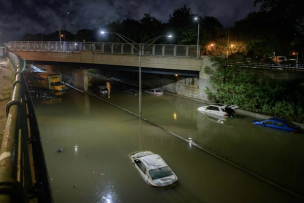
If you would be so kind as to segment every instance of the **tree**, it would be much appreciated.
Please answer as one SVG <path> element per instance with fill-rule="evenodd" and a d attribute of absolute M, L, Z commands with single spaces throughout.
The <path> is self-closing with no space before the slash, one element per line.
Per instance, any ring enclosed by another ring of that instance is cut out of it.
<path fill-rule="evenodd" d="M 169 21 L 167 25 L 166 24 L 167 29 L 174 33 L 175 39 L 175 41 L 184 44 L 194 43 L 196 35 L 194 34 L 196 33 L 195 28 L 196 24 L 192 21 L 194 16 L 192 13 L 191 8 L 189 8 L 185 5 L 182 7 L 174 10 L 173 14 L 169 16 Z"/>
<path fill-rule="evenodd" d="M 274 17 L 271 13 L 263 12 L 254 12 L 247 15 L 245 19 L 236 22 L 233 31 L 233 35 L 239 39 L 246 42 L 246 48 L 249 55 L 254 56 L 272 56 L 275 51 L 277 55 L 288 55 L 291 51 L 292 47 L 291 42 L 295 37 L 295 31 L 294 27 L 286 22 L 286 19 L 277 17 L 279 16 Z"/>
<path fill-rule="evenodd" d="M 173 26 L 173 27 L 180 28 L 186 27 L 190 25 L 191 24 L 193 20 L 193 16 L 194 16 L 192 13 L 191 8 L 189 8 L 185 5 L 182 7 L 174 10 L 172 17 L 170 14 L 169 23 L 169 24 Z"/>
<path fill-rule="evenodd" d="M 96 39 L 94 31 L 89 29 L 80 29 L 82 30 L 78 30 L 74 37 L 74 41 L 88 42 L 92 42 L 96 41 Z"/>
<path fill-rule="evenodd" d="M 142 19 L 140 20 L 141 26 L 141 42 L 145 42 L 159 35 L 163 34 L 165 33 L 161 33 L 162 23 L 153 17 L 146 13 Z"/>
<path fill-rule="evenodd" d="M 141 25 L 139 21 L 132 19 L 126 19 L 122 21 L 121 26 L 122 32 L 119 32 L 122 34 L 126 36 L 134 41 L 138 43 L 141 42 Z"/>
<path fill-rule="evenodd" d="M 25 34 L 22 38 L 22 41 L 34 41 L 34 35 L 29 33 Z"/>
<path fill-rule="evenodd" d="M 274 15 L 271 16 L 279 16 L 284 18 L 288 21 L 295 25 L 299 28 L 302 33 L 304 32 L 304 19 L 303 4 L 303 0 L 255 0 L 254 4 L 255 6 L 259 4 L 260 4 L 260 10 L 274 14 Z"/>
<path fill-rule="evenodd" d="M 218 19 L 210 16 L 206 16 L 200 20 L 201 25 L 200 28 L 200 45 L 205 48 L 207 54 L 216 55 L 223 55 L 225 46 L 225 44 L 222 39 L 224 38 L 222 30 L 223 28 L 222 24 L 220 23 Z M 215 46 L 211 46 L 210 44 L 215 44 Z"/>

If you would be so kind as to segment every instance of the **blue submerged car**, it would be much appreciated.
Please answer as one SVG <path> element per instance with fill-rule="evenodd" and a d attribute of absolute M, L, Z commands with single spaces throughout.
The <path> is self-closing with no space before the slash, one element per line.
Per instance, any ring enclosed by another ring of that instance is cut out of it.
<path fill-rule="evenodd" d="M 296 125 L 289 121 L 281 118 L 277 118 L 273 117 L 275 118 L 271 118 L 264 120 L 255 120 L 252 122 L 253 124 L 265 127 L 268 127 L 280 130 L 291 132 L 295 133 L 300 132 L 300 126 Z"/>

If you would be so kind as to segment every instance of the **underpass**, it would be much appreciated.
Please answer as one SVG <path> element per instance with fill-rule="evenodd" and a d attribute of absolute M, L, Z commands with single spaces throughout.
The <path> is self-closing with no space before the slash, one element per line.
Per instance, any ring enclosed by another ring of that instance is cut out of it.
<path fill-rule="evenodd" d="M 301 202 L 300 198 L 266 182 L 178 138 L 167 132 L 109 104 L 109 102 L 135 113 L 138 109 L 138 97 L 133 95 L 126 95 L 114 86 L 109 99 L 100 95 L 90 96 L 71 89 L 63 96 L 61 104 L 49 105 L 42 104 L 39 100 L 35 101 L 35 107 L 44 148 L 55 202 L 66 202 L 68 198 L 74 202 L 143 202 L 156 202 L 258 202 L 262 199 L 266 202 Z M 166 94 L 158 97 L 143 92 L 143 118 L 186 139 L 192 138 L 194 143 L 248 169 L 257 173 L 288 189 L 301 193 L 302 184 L 301 177 L 303 155 L 299 152 L 303 147 L 302 135 L 291 134 L 282 132 L 274 132 L 251 125 L 252 118 L 238 116 L 223 123 L 218 123 L 197 111 L 197 107 L 204 104 Z M 159 190 L 151 187 L 145 183 L 131 162 L 128 154 L 144 150 L 148 150 L 161 155 L 177 175 L 180 183 L 176 187 L 164 190 Z M 60 153 L 56 152 L 60 148 L 64 150 Z"/>
<path fill-rule="evenodd" d="M 226 202 L 243 202 L 248 197 L 254 202 L 263 197 L 267 202 L 280 201 L 296 202 L 302 200 L 302 178 L 301 173 L 303 169 L 302 160 L 303 136 L 267 130 L 251 125 L 251 118 L 241 116 L 221 122 L 198 112 L 197 107 L 205 104 L 167 94 L 157 97 L 143 93 L 143 120 L 139 120 L 133 115 L 118 109 L 123 108 L 136 114 L 138 109 L 138 96 L 123 94 L 120 88 L 113 87 L 110 100 L 99 95 L 84 94 L 72 89 L 62 96 L 61 101 L 53 105 L 48 101 L 35 100 L 35 108 L 49 175 L 49 180 L 55 202 L 66 202 L 68 197 L 81 202 L 93 201 L 102 202 L 138 201 L 142 198 L 151 197 L 146 201 L 163 201 L 158 198 L 164 198 L 166 202 L 178 201 L 183 202 Z M 129 187 L 135 190 L 138 185 L 130 187 L 137 176 L 137 183 L 145 183 L 131 164 L 128 154 L 140 150 L 150 150 L 161 155 L 180 178 L 180 184 L 163 193 L 160 197 L 155 197 L 157 193 L 153 191 L 137 190 L 143 195 L 133 199 L 134 194 L 128 189 L 122 189 Z M 107 177 L 103 180 L 91 175 L 99 172 L 102 177 Z M 202 195 L 201 188 L 209 193 Z M 60 148 L 64 149 L 62 153 L 56 152 Z M 104 170 L 111 176 L 105 176 Z M 131 195 L 124 193 L 128 190 Z M 114 190 L 114 186 L 120 189 Z M 80 192 L 75 189 L 80 188 Z M 236 188 L 237 192 L 232 190 Z"/>

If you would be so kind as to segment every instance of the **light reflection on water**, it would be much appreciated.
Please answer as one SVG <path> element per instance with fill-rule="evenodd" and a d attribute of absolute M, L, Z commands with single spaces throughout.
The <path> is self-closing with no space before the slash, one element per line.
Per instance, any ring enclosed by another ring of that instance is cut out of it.
<path fill-rule="evenodd" d="M 267 202 L 298 202 L 295 198 L 273 187 L 198 149 L 191 144 L 183 141 L 149 124 L 98 99 L 77 92 L 70 89 L 63 99 L 62 104 L 52 105 L 35 104 L 36 111 L 44 149 L 55 202 L 223 202 L 257 202 L 262 198 Z M 277 132 L 251 125 L 251 118 L 241 117 L 227 120 L 222 123 L 215 122 L 197 111 L 198 103 L 167 95 L 156 97 L 151 95 L 143 94 L 143 116 L 150 121 L 157 124 L 225 157 L 275 179 L 279 175 L 288 176 L 292 171 L 295 177 L 288 177 L 283 182 L 300 188 L 304 181 L 293 182 L 300 177 L 296 174 L 303 170 L 302 159 L 303 140 L 301 136 Z M 140 150 L 148 150 L 160 154 L 178 176 L 180 183 L 177 187 L 164 190 L 158 190 L 147 185 L 142 179 L 130 161 L 129 154 Z M 138 109 L 138 97 L 130 95 L 123 95 L 113 89 L 110 101 L 136 113 Z M 57 153 L 58 148 L 63 148 L 63 152 Z M 281 149 L 289 147 L 288 152 Z M 276 194 L 270 197 L 269 193 Z"/>

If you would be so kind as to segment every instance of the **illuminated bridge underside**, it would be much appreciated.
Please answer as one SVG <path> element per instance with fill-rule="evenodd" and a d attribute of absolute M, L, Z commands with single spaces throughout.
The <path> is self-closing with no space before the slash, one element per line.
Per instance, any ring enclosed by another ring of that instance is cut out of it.
<path fill-rule="evenodd" d="M 25 51 L 13 51 L 18 55 L 26 59 L 26 60 L 41 61 L 65 62 L 72 63 L 89 63 L 93 64 L 114 65 L 129 66 L 138 67 L 139 63 L 139 57 L 135 55 L 123 55 L 109 54 L 93 53 L 92 51 L 70 52 L 47 52 Z M 141 66 L 148 68 L 156 68 L 178 70 L 201 71 L 202 67 L 202 60 L 191 58 L 162 57 L 154 56 L 143 56 L 141 60 Z"/>

